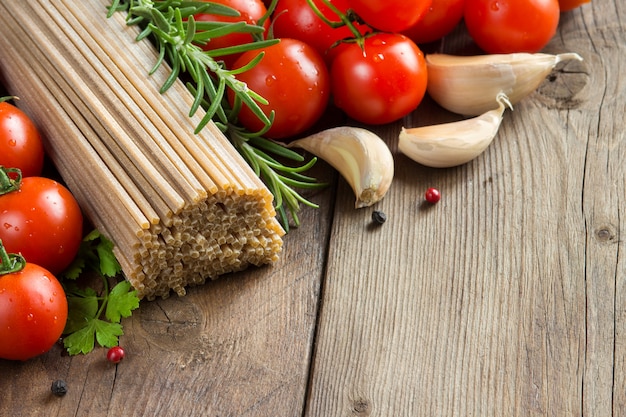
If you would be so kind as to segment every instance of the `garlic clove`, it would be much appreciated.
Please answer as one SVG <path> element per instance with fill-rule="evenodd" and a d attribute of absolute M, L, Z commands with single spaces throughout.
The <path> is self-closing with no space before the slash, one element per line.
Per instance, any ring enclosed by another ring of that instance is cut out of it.
<path fill-rule="evenodd" d="M 575 53 L 567 53 L 555 55 L 540 53 L 514 53 L 512 54 L 496 54 L 473 56 L 458 56 L 443 54 L 431 54 L 426 56 L 429 77 L 427 90 L 430 96 L 442 107 L 454 113 L 471 116 L 479 115 L 494 108 L 494 98 L 500 92 L 504 92 L 513 105 L 534 91 L 550 73 L 558 63 L 569 60 L 582 60 L 581 56 Z"/>
<path fill-rule="evenodd" d="M 354 191 L 356 198 L 355 208 L 360 208 L 370 206 L 379 201 L 385 196 L 391 184 L 394 173 L 394 162 L 393 157 L 386 143 L 377 135 L 367 129 L 343 126 L 327 129 L 304 138 L 290 142 L 287 146 L 302 148 L 324 160 L 336 169 L 346 180 Z"/>
<path fill-rule="evenodd" d="M 454 122 L 408 129 L 402 128 L 399 138 L 398 148 L 400 152 L 422 165 L 438 168 L 452 167 L 466 163 L 480 155 L 491 143 L 498 131 L 505 108 L 508 107 L 513 108 L 505 93 L 498 93 L 495 100 L 498 104 L 498 108 L 486 112 L 479 116 L 469 119 Z"/>

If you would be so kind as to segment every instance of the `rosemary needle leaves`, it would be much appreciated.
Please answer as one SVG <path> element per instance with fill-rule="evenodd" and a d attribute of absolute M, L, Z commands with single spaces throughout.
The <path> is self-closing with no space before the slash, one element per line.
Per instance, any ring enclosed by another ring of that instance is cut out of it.
<path fill-rule="evenodd" d="M 300 224 L 298 213 L 301 203 L 313 207 L 318 206 L 300 195 L 294 188 L 308 189 L 320 188 L 326 185 L 309 176 L 301 174 L 315 165 L 316 157 L 299 166 L 293 167 L 284 164 L 278 158 L 302 163 L 305 159 L 296 152 L 262 136 L 272 124 L 272 116 L 267 117 L 258 104 L 267 104 L 266 100 L 235 78 L 236 74 L 247 70 L 257 64 L 262 57 L 262 53 L 245 67 L 234 70 L 227 69 L 213 57 L 257 49 L 280 41 L 276 39 L 263 39 L 263 19 L 255 25 L 246 23 L 196 22 L 193 16 L 201 12 L 237 17 L 238 12 L 226 6 L 210 2 L 174 0 L 112 0 L 108 16 L 117 11 L 127 11 L 127 25 L 138 25 L 142 30 L 136 41 L 148 38 L 154 42 L 160 56 L 150 73 L 154 72 L 163 62 L 167 62 L 172 71 L 159 91 L 164 92 L 179 78 L 184 78 L 195 99 L 188 114 L 192 117 L 201 106 L 206 112 L 196 129 L 196 133 L 205 128 L 210 119 L 227 136 L 233 145 L 266 185 L 274 197 L 274 204 L 282 226 L 289 231 L 289 213 L 296 227 Z M 234 47 L 205 51 L 200 46 L 213 38 L 234 32 L 251 33 L 255 41 Z M 243 103 L 264 123 L 265 128 L 258 132 L 249 132 L 237 124 L 237 113 Z M 227 89 L 233 90 L 236 97 L 234 108 L 230 106 L 226 98 Z M 274 9 L 270 5 L 268 14 Z"/>

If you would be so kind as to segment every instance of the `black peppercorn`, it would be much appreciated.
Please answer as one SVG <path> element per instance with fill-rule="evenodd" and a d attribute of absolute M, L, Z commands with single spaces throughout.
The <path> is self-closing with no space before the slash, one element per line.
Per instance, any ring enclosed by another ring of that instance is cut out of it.
<path fill-rule="evenodd" d="M 377 223 L 380 224 L 382 224 L 386 222 L 387 218 L 386 214 L 384 212 L 377 210 L 376 210 L 372 212 L 372 220 Z"/>
<path fill-rule="evenodd" d="M 56 396 L 60 397 L 65 395 L 67 392 L 67 385 L 65 381 L 63 380 L 55 380 L 52 384 L 51 389 L 52 393 Z"/>

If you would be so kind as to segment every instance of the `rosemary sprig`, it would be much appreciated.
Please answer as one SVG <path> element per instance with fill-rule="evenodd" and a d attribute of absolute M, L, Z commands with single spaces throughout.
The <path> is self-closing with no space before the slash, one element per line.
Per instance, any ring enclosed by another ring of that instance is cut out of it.
<path fill-rule="evenodd" d="M 313 207 L 318 207 L 295 191 L 294 187 L 307 189 L 322 187 L 327 184 L 317 183 L 316 179 L 302 174 L 313 166 L 318 158 L 313 158 L 307 163 L 298 167 L 288 167 L 269 155 L 266 151 L 282 157 L 301 162 L 304 158 L 299 154 L 277 143 L 255 134 L 251 134 L 240 127 L 230 125 L 228 129 L 230 133 L 230 139 L 256 173 L 266 184 L 275 197 L 275 203 L 280 221 L 288 232 L 289 226 L 287 210 L 294 221 L 296 228 L 300 224 L 297 212 L 301 203 Z"/>
<path fill-rule="evenodd" d="M 298 214 L 301 203 L 313 207 L 318 207 L 300 195 L 295 189 L 319 188 L 325 186 L 314 178 L 301 174 L 315 165 L 316 157 L 297 167 L 287 166 L 276 158 L 286 159 L 299 163 L 305 161 L 302 156 L 280 144 L 267 139 L 263 135 L 271 125 L 274 115 L 266 116 L 260 108 L 260 104 L 267 104 L 266 100 L 236 79 L 236 75 L 253 67 L 264 57 L 261 53 L 245 67 L 233 70 L 226 69 L 215 57 L 262 48 L 280 41 L 273 39 L 263 39 L 264 29 L 261 22 L 255 25 L 245 23 L 195 22 L 194 15 L 202 12 L 228 16 L 238 16 L 238 12 L 226 6 L 210 2 L 177 0 L 113 0 L 109 10 L 109 16 L 118 11 L 127 11 L 127 24 L 139 26 L 142 30 L 137 40 L 149 38 L 154 42 L 159 53 L 159 58 L 149 73 L 155 72 L 165 61 L 170 65 L 171 73 L 161 88 L 162 93 L 184 74 L 189 78 L 187 85 L 195 98 L 189 112 L 190 117 L 201 107 L 205 110 L 205 114 L 194 132 L 198 133 L 211 119 L 218 126 L 265 184 L 274 196 L 274 205 L 282 225 L 288 231 L 290 214 L 296 227 L 300 224 Z M 203 50 L 201 46 L 213 38 L 234 32 L 250 33 L 255 41 L 242 45 L 210 51 Z M 260 132 L 250 132 L 237 124 L 238 109 L 244 104 L 263 122 L 265 127 Z M 228 88 L 235 93 L 235 103 L 231 108 L 226 97 Z M 268 15 L 272 9 L 273 3 L 268 9 Z"/>

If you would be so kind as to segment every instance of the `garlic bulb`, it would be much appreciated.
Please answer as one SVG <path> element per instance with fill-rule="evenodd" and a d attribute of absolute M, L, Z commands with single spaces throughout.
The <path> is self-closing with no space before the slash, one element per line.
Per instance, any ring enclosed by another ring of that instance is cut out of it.
<path fill-rule="evenodd" d="M 288 144 L 289 147 L 296 147 L 304 149 L 324 160 L 336 169 L 347 181 L 356 195 L 355 207 L 360 208 L 370 206 L 382 199 L 390 186 L 394 175 L 394 162 L 393 157 L 386 143 L 377 135 L 366 129 L 354 127 L 337 127 L 325 130 L 302 139 L 296 140 Z"/>
<path fill-rule="evenodd" d="M 400 152 L 422 165 L 439 168 L 451 167 L 463 164 L 473 159 L 479 155 L 489 146 L 499 129 L 504 111 L 507 106 L 513 108 L 505 93 L 498 93 L 495 99 L 498 105 L 497 109 L 488 111 L 481 115 L 473 118 L 454 122 L 408 129 L 402 128 L 398 145 Z"/>
<path fill-rule="evenodd" d="M 442 54 L 432 54 L 425 56 L 428 68 L 428 93 L 440 106 L 454 113 L 471 116 L 479 115 L 494 108 L 494 99 L 499 92 L 504 92 L 508 97 L 511 104 L 515 104 L 535 90 L 550 73 L 559 62 L 573 59 L 582 60 L 581 56 L 575 53 L 567 53 L 556 55 L 537 53 L 515 53 L 511 54 L 497 54 L 473 56 L 457 56 Z"/>

